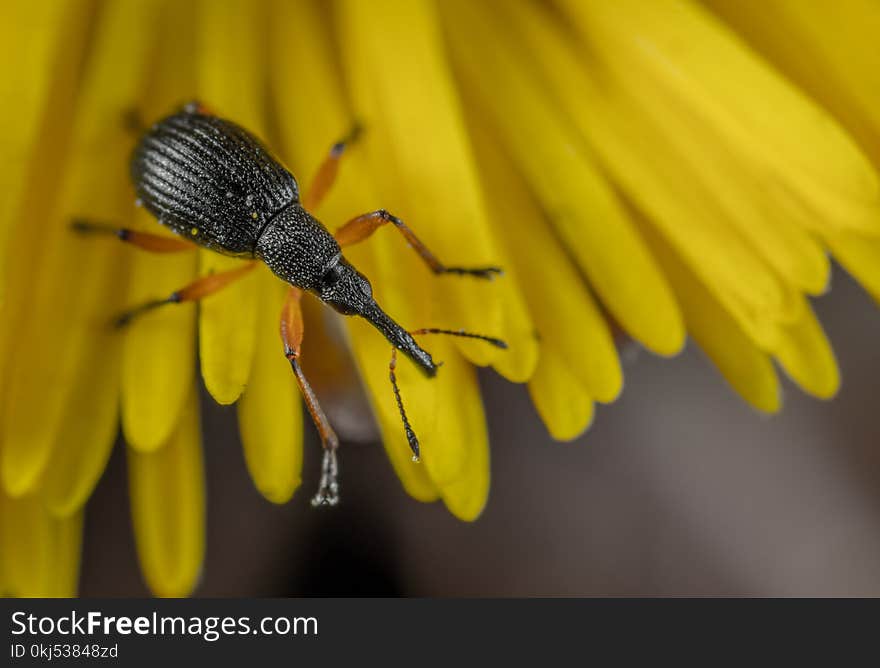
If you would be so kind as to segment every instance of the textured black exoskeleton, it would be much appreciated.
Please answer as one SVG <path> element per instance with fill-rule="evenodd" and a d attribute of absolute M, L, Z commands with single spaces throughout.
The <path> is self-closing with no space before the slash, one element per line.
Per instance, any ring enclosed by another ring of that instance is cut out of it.
<path fill-rule="evenodd" d="M 73 225 L 80 232 L 109 231 L 126 241 L 155 252 L 172 252 L 192 248 L 189 242 L 220 253 L 263 262 L 279 277 L 294 287 L 282 313 L 281 332 L 286 354 L 325 448 L 320 489 L 312 503 L 334 505 L 338 500 L 336 449 L 339 442 L 299 365 L 302 324 L 299 302 L 300 290 L 309 291 L 344 315 L 359 315 L 374 325 L 396 349 L 405 353 L 427 376 L 435 376 L 438 366 L 412 335 L 440 333 L 481 339 L 500 347 L 507 347 L 499 339 L 458 331 L 423 329 L 410 333 L 394 321 L 375 302 L 369 281 L 342 256 L 340 244 L 358 243 L 384 223 L 394 224 L 435 273 L 469 274 L 487 279 L 501 270 L 493 267 L 478 269 L 443 266 L 400 219 L 382 210 L 355 217 L 333 235 L 301 205 L 297 182 L 259 140 L 236 124 L 207 113 L 195 102 L 144 131 L 131 159 L 131 175 L 140 203 L 187 242 L 80 221 Z M 202 278 L 165 299 L 151 301 L 124 314 L 116 323 L 127 324 L 132 317 L 163 304 L 197 300 L 215 292 L 248 270 L 252 263 L 240 269 Z M 333 147 L 306 197 L 313 206 L 332 183 L 345 144 L 344 140 Z M 396 355 L 393 351 L 389 375 L 414 459 L 419 457 L 419 443 L 406 416 L 395 376 Z"/>

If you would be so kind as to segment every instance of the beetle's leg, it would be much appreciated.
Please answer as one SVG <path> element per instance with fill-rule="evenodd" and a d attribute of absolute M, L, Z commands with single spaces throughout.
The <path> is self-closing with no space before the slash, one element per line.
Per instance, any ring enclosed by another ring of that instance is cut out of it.
<path fill-rule="evenodd" d="M 125 312 L 116 318 L 114 322 L 118 328 L 128 324 L 136 317 L 161 306 L 168 304 L 195 302 L 216 293 L 253 270 L 257 263 L 252 261 L 235 269 L 201 277 L 188 285 L 174 292 L 166 298 L 150 301 Z"/>
<path fill-rule="evenodd" d="M 290 363 L 308 410 L 321 438 L 323 449 L 321 476 L 318 492 L 312 499 L 312 506 L 335 505 L 339 502 L 337 453 L 339 441 L 303 372 L 299 362 L 304 329 L 301 305 L 302 292 L 296 288 L 291 288 L 282 310 L 280 332 L 285 354 Z"/>
<path fill-rule="evenodd" d="M 318 206 L 335 181 L 337 175 L 340 160 L 347 147 L 357 139 L 363 128 L 356 122 L 347 135 L 333 144 L 327 156 L 319 167 L 309 186 L 302 200 L 302 204 L 305 209 L 312 211 Z"/>
<path fill-rule="evenodd" d="M 392 348 L 391 360 L 389 367 L 389 376 L 392 388 L 409 446 L 413 453 L 413 461 L 418 463 L 420 456 L 420 445 L 417 437 L 410 423 L 404 407 L 396 376 L 397 348 Z M 410 331 L 413 336 L 429 334 L 440 334 L 468 338 L 479 339 L 499 348 L 508 349 L 506 342 L 497 338 L 469 332 L 462 330 L 450 330 L 434 328 L 424 328 Z"/>
<path fill-rule="evenodd" d="M 360 215 L 350 220 L 336 231 L 334 236 L 341 246 L 349 246 L 368 238 L 376 229 L 388 223 L 393 224 L 401 233 L 409 244 L 419 255 L 435 274 L 449 273 L 463 275 L 470 275 L 482 278 L 491 279 L 496 274 L 502 273 L 501 269 L 493 266 L 481 268 L 447 267 L 439 261 L 402 220 L 383 209 Z"/>
<path fill-rule="evenodd" d="M 108 224 L 98 223 L 76 218 L 71 224 L 71 228 L 77 233 L 85 235 L 100 235 L 115 236 L 120 240 L 147 251 L 155 253 L 169 253 L 194 250 L 198 247 L 186 240 L 141 232 L 133 229 L 116 227 Z"/>

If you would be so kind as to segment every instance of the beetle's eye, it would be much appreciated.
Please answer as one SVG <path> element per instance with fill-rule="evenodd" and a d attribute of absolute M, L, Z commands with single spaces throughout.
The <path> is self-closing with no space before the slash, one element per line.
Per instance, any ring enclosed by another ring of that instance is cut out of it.
<path fill-rule="evenodd" d="M 322 278 L 322 284 L 327 287 L 335 285 L 342 277 L 343 271 L 340 265 L 336 264 L 327 269 Z"/>

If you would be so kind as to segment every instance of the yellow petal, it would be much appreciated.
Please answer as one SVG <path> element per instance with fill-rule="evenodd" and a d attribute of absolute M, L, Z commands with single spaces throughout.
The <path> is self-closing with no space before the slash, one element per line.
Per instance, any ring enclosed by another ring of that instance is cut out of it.
<path fill-rule="evenodd" d="M 355 322 L 350 325 L 356 356 L 369 391 L 386 446 L 396 471 L 410 494 L 421 500 L 436 498 L 435 486 L 452 513 L 462 519 L 473 519 L 479 514 L 488 492 L 488 442 L 478 383 L 471 367 L 449 342 L 439 337 L 425 337 L 425 346 L 442 365 L 436 378 L 428 379 L 411 362 L 399 356 L 396 372 L 403 402 L 412 427 L 420 440 L 422 463 L 413 463 L 401 421 L 388 379 L 389 346 L 380 336 L 361 323 Z"/>
<path fill-rule="evenodd" d="M 342 75 L 338 67 L 329 26 L 325 18 L 326 3 L 313 1 L 292 3 L 287 0 L 272 0 L 269 11 L 272 17 L 268 32 L 271 61 L 277 65 L 268 70 L 275 104 L 274 115 L 278 117 L 281 155 L 293 169 L 302 191 L 306 189 L 313 175 L 333 144 L 349 130 L 353 120 L 345 106 L 340 82 Z M 361 211 L 346 211 L 338 206 L 339 202 L 350 199 L 350 188 L 358 188 L 361 179 L 352 180 L 350 176 L 356 165 L 361 146 L 356 141 L 346 152 L 341 163 L 337 183 L 330 191 L 318 211 L 323 211 L 329 204 L 339 215 L 351 217 Z M 298 39 L 290 39 L 290 25 L 298 26 Z M 327 221 L 330 229 L 342 224 L 344 219 Z M 291 68 L 297 69 L 296 86 L 291 85 Z"/>
<path fill-rule="evenodd" d="M 286 503 L 301 482 L 302 454 L 302 409 L 297 386 L 284 352 L 278 331 L 280 314 L 287 290 L 283 283 L 268 271 L 261 269 L 257 278 L 261 295 L 257 325 L 258 331 L 252 378 L 239 403 L 238 412 L 240 429 L 246 464 L 257 488 L 267 499 L 275 503 Z"/>
<path fill-rule="evenodd" d="M 779 69 L 831 112 L 855 138 L 875 164 L 880 166 L 880 52 L 876 47 L 876 39 L 880 29 L 880 6 L 873 0 L 849 0 L 833 3 L 796 0 L 775 0 L 771 4 L 760 0 L 702 0 L 746 38 Z"/>
<path fill-rule="evenodd" d="M 381 198 L 381 205 L 403 218 L 430 250 L 446 265 L 471 266 L 498 265 L 500 258 L 487 223 L 486 211 L 456 89 L 449 68 L 433 3 L 428 0 L 380 0 L 368 3 L 343 0 L 338 13 L 341 44 L 355 110 L 367 129 L 363 142 Z M 502 303 L 492 282 L 457 276 L 431 277 L 423 263 L 394 266 L 395 282 L 426 303 L 425 319 L 412 325 L 463 329 L 495 336 L 502 330 Z M 503 352 L 474 340 L 460 340 L 455 343 L 475 364 L 488 365 Z M 394 245 L 400 254 L 413 254 L 399 238 Z M 391 235 L 393 230 L 384 230 L 378 234 Z"/>
<path fill-rule="evenodd" d="M 104 470 L 117 437 L 119 414 L 120 364 L 121 339 L 111 328 L 102 328 L 93 342 L 77 360 L 76 374 L 79 381 L 64 407 L 60 431 L 56 434 L 51 456 L 39 483 L 39 493 L 46 507 L 57 516 L 66 517 L 83 508 Z"/>
<path fill-rule="evenodd" d="M 582 133 L 596 149 L 607 168 L 646 214 L 657 224 L 714 295 L 757 341 L 767 344 L 776 338 L 779 321 L 795 321 L 801 304 L 795 285 L 817 292 L 824 289 L 830 266 L 820 247 L 800 228 L 800 219 L 775 194 L 750 176 L 751 168 L 736 161 L 722 138 L 693 115 L 693 111 L 642 78 L 633 80 L 626 68 L 616 69 L 609 63 L 627 57 L 625 53 L 606 62 L 591 59 L 589 71 L 580 66 L 560 27 L 554 27 L 548 16 L 529 5 L 508 6 L 526 45 L 537 54 L 556 93 Z M 794 286 L 781 279 L 787 275 Z"/>
<path fill-rule="evenodd" d="M 604 131 L 594 133 L 593 137 L 608 167 L 641 210 L 645 213 L 721 304 L 730 311 L 752 339 L 769 346 L 777 335 L 779 322 L 795 320 L 801 303 L 796 288 L 783 280 L 725 220 L 712 190 L 692 186 L 686 177 L 693 177 L 676 145 L 644 123 L 644 115 L 631 106 L 631 100 L 622 97 L 616 104 L 602 104 L 598 95 L 591 110 L 596 125 Z M 645 146 L 652 156 L 652 161 L 643 160 Z"/>
<path fill-rule="evenodd" d="M 49 583 L 49 597 L 73 597 L 77 595 L 79 581 L 84 520 L 84 510 L 63 518 L 52 517 L 50 521 L 52 528 L 52 568 Z"/>
<path fill-rule="evenodd" d="M 480 3 L 451 0 L 440 4 L 452 53 L 469 100 L 474 100 L 485 112 L 499 133 L 518 168 L 526 178 L 574 257 L 607 307 L 630 334 L 656 352 L 668 355 L 678 351 L 684 341 L 684 329 L 673 295 L 608 183 L 596 168 L 591 157 L 578 140 L 575 132 L 543 93 L 537 81 L 527 75 L 531 68 L 526 53 L 508 44 L 489 7 Z"/>
<path fill-rule="evenodd" d="M 55 518 L 44 508 L 37 496 L 32 495 L 18 499 L 13 499 L 0 492 L 0 563 L 2 563 L 0 588 L 4 596 L 31 597 L 69 597 L 75 595 L 78 581 L 83 514 L 79 512 L 62 519 Z"/>
<path fill-rule="evenodd" d="M 757 253 L 772 267 L 795 285 L 816 294 L 824 290 L 830 270 L 828 259 L 817 242 L 794 220 L 782 215 L 764 184 L 752 174 L 751 166 L 741 162 L 724 146 L 723 139 L 701 124 L 688 107 L 666 98 L 647 81 L 630 77 L 625 70 L 618 78 L 602 70 L 596 62 L 591 63 L 595 80 L 590 80 L 561 25 L 555 25 L 537 5 L 511 3 L 505 6 L 530 52 L 535 54 L 556 95 L 575 124 L 601 155 L 609 150 L 606 134 L 616 128 L 603 126 L 602 117 L 609 115 L 614 119 L 621 114 L 638 117 L 656 133 L 669 138 L 666 146 L 647 136 L 638 141 L 629 133 L 622 133 L 622 140 L 645 166 L 627 176 L 619 173 L 623 168 L 610 161 L 620 181 L 646 199 L 645 185 L 631 179 L 631 174 L 648 169 L 668 177 L 662 189 L 679 202 L 705 201 L 704 208 L 712 208 L 698 217 L 698 222 L 675 220 L 684 241 L 692 244 L 702 235 L 716 231 L 705 244 L 717 257 L 711 259 L 702 251 L 697 254 L 708 265 L 731 265 L 736 268 L 734 282 L 756 281 L 770 269 L 750 270 L 729 248 L 751 255 Z M 626 96 L 613 104 L 615 109 L 597 111 L 595 107 L 609 104 L 609 97 Z"/>
<path fill-rule="evenodd" d="M 860 235 L 840 233 L 835 235 L 827 234 L 825 238 L 835 256 L 847 271 L 863 285 L 878 303 L 880 303 L 880 240 L 860 236 Z"/>
<path fill-rule="evenodd" d="M 167 443 L 154 452 L 139 452 L 129 448 L 128 453 L 131 508 L 137 549 L 142 571 L 151 590 L 159 596 L 178 597 L 188 595 L 195 586 L 201 570 L 205 546 L 205 489 L 197 393 L 194 387 L 178 425 Z"/>
<path fill-rule="evenodd" d="M 80 77 L 93 12 L 71 4 L 65 7 L 70 15 L 64 17 L 63 27 L 53 48 L 51 66 L 46 71 L 52 75 L 47 84 L 46 98 L 41 108 L 30 110 L 39 122 L 29 156 L 23 165 L 10 158 L 8 166 L 13 173 L 9 178 L 20 178 L 20 192 L 9 191 L 9 208 L 0 224 L 5 230 L 7 248 L 0 256 L 0 284 L 0 320 L 5 323 L 18 323 L 28 311 L 33 298 L 31 291 L 34 267 L 40 266 L 46 250 L 44 227 L 28 222 L 46 220 L 51 216 L 57 201 L 46 196 L 46 192 L 58 193 L 65 172 L 71 133 L 70 113 L 79 92 Z M 6 367 L 12 342 L 17 340 L 17 327 L 0 327 L 0 394 L 6 380 Z M 41 75 L 31 72 L 35 87 L 39 85 Z M 20 248 L 29 248 L 29 253 L 16 252 Z M 14 49 L 16 42 L 11 37 L 8 42 Z M 55 8 L 60 9 L 60 3 L 50 3 Z M 11 31 L 16 32 L 14 24 L 8 24 Z M 40 92 L 34 87 L 31 94 L 36 95 Z M 11 288 L 5 290 L 7 281 Z M 51 29 L 46 36 L 52 37 Z"/>
<path fill-rule="evenodd" d="M 478 518 L 488 499 L 490 476 L 488 435 L 476 373 L 472 366 L 449 346 L 443 346 L 448 352 L 441 353 L 444 364 L 439 373 L 440 377 L 434 380 L 438 394 L 435 424 L 420 431 L 422 462 L 432 480 L 438 486 L 444 504 L 453 515 L 462 521 L 472 521 Z M 400 386 L 404 387 L 403 373 Z"/>
<path fill-rule="evenodd" d="M 265 137 L 265 115 L 263 107 L 265 83 L 263 74 L 266 70 L 262 37 L 265 26 L 264 5 L 246 0 L 227 0 L 220 5 L 210 0 L 200 0 L 197 18 L 198 34 L 198 98 L 215 112 L 238 123 L 259 136 Z M 251 273 L 200 303 L 199 344 L 202 373 L 207 389 L 220 404 L 231 404 L 239 397 L 249 379 L 256 341 L 257 295 L 258 284 Z M 217 273 L 240 266 L 240 261 L 203 249 L 200 253 L 200 274 Z"/>
<path fill-rule="evenodd" d="M 538 362 L 538 335 L 520 286 L 521 282 L 509 262 L 505 261 L 505 280 L 497 282 L 495 299 L 501 301 L 503 308 L 503 318 L 501 328 L 497 334 L 508 345 L 505 354 L 497 356 L 492 364 L 493 368 L 502 376 L 512 382 L 520 383 L 525 382 L 533 375 Z"/>
<path fill-rule="evenodd" d="M 804 390 L 820 398 L 829 398 L 836 394 L 840 384 L 840 376 L 835 356 L 822 328 L 811 308 L 807 307 L 803 318 L 798 322 L 785 327 L 778 346 L 773 350 L 778 361 L 789 376 Z"/>
<path fill-rule="evenodd" d="M 781 394 L 777 376 L 769 356 L 759 349 L 731 315 L 664 241 L 647 223 L 642 228 L 678 297 L 689 333 L 735 390 L 756 409 L 766 412 L 777 412 L 781 403 Z"/>
<path fill-rule="evenodd" d="M 573 440 L 583 433 L 591 424 L 594 413 L 593 402 L 581 383 L 573 374 L 568 360 L 560 356 L 551 348 L 542 349 L 540 359 L 534 375 L 528 385 L 530 395 L 537 411 L 551 436 L 556 440 L 565 441 Z"/>
<path fill-rule="evenodd" d="M 622 68 L 630 81 L 651 81 L 664 88 L 666 97 L 680 101 L 727 139 L 730 148 L 754 165 L 768 180 L 775 179 L 814 209 L 817 230 L 829 225 L 873 235 L 880 235 L 880 183 L 869 162 L 833 119 L 748 49 L 727 27 L 692 2 L 643 3 L 636 0 L 608 3 L 565 0 L 566 11 L 593 51 L 612 68 Z"/>
<path fill-rule="evenodd" d="M 0 259 L 6 255 L 6 244 L 18 206 L 29 159 L 32 154 L 44 108 L 50 96 L 57 48 L 62 30 L 77 29 L 77 22 L 69 5 L 51 0 L 30 1 L 11 0 L 0 5 L 0 23 L 2 34 L 0 42 L 0 62 L 7 64 L 0 82 L 0 99 L 11 102 L 0 106 L 0 127 L 4 128 L 0 142 Z M 0 271 L 0 305 L 3 301 L 4 287 L 4 272 Z M 78 7 L 79 14 L 88 14 Z M 65 22 L 69 17 L 72 22 L 70 26 Z"/>
<path fill-rule="evenodd" d="M 67 225 L 73 216 L 86 215 L 102 220 L 123 221 L 131 208 L 130 193 L 122 180 L 107 178 L 108 164 L 124 172 L 132 142 L 119 121 L 139 99 L 157 4 L 132 0 L 107 4 L 94 34 L 92 56 L 74 114 L 73 159 L 67 166 L 67 175 L 51 214 L 40 223 L 40 243 L 46 245 L 42 262 L 20 266 L 21 274 L 10 274 L 10 288 L 25 289 L 28 300 L 27 317 L 20 320 L 10 348 L 2 470 L 3 483 L 8 493 L 18 496 L 33 488 L 49 459 L 53 442 L 63 434 L 62 415 L 71 397 L 88 391 L 95 369 L 78 376 L 78 363 L 89 346 L 98 346 L 96 331 L 107 327 L 123 285 L 120 246 L 112 241 L 80 238 L 70 232 Z M 76 420 L 90 420 L 95 416 L 79 415 Z M 100 433 L 103 425 L 94 425 Z"/>
<path fill-rule="evenodd" d="M 623 376 L 614 342 L 604 317 L 535 201 L 530 197 L 523 179 L 516 174 L 503 154 L 489 137 L 487 124 L 475 116 L 472 120 L 474 141 L 487 191 L 497 195 L 493 199 L 493 223 L 506 248 L 528 304 L 540 343 L 541 360 L 549 353 L 566 363 L 571 376 L 582 386 L 575 404 L 586 410 L 577 422 L 585 427 L 592 412 L 592 396 L 603 402 L 614 401 L 623 387 Z M 549 361 L 544 370 L 546 375 L 549 368 L 558 366 Z M 570 433 L 573 426 L 568 429 L 554 430 Z"/>
<path fill-rule="evenodd" d="M 388 374 L 388 361 L 390 357 L 390 345 L 366 323 L 359 320 L 349 319 L 347 323 L 355 359 L 382 436 L 382 440 L 394 470 L 408 494 L 420 501 L 435 501 L 441 493 L 424 465 L 412 462 L 412 456 L 394 400 Z M 398 376 L 405 406 L 420 438 L 425 434 L 429 421 L 433 429 L 435 421 L 429 418 L 435 397 L 425 397 L 433 385 L 424 388 L 422 383 L 431 383 L 427 379 L 413 378 L 411 372 L 415 371 L 406 360 L 398 360 Z"/>
<path fill-rule="evenodd" d="M 123 430 L 128 444 L 139 450 L 154 450 L 167 441 L 180 416 L 181 409 L 188 398 L 191 377 L 195 367 L 195 328 L 196 306 L 188 304 L 161 308 L 144 316 L 127 328 L 124 342 L 122 376 L 122 416 Z M 169 3 L 163 11 L 157 61 L 140 112 L 146 122 L 152 122 L 171 112 L 176 105 L 192 96 L 194 81 L 192 26 L 195 21 L 194 7 L 189 3 Z M 166 296 L 194 280 L 197 272 L 197 254 L 185 252 L 177 254 L 155 254 L 133 249 L 129 252 L 130 280 L 127 295 L 127 307 Z M 136 227 L 152 234 L 163 234 L 163 229 L 152 215 L 139 208 L 135 220 Z"/>

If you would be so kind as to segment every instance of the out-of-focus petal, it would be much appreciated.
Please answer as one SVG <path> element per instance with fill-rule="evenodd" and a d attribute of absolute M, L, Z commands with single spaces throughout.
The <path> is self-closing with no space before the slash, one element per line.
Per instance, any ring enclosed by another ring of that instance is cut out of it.
<path fill-rule="evenodd" d="M 118 333 L 109 328 L 103 328 L 77 362 L 76 374 L 82 378 L 92 378 L 87 387 L 73 393 L 66 404 L 61 422 L 62 428 L 56 435 L 51 457 L 39 482 L 39 493 L 46 507 L 59 517 L 66 517 L 83 508 L 104 470 L 109 459 L 118 431 L 120 375 L 120 353 L 121 341 Z"/>
<path fill-rule="evenodd" d="M 810 206 L 816 215 L 813 220 L 817 231 L 830 226 L 871 235 L 880 235 L 880 183 L 873 168 L 849 136 L 822 110 L 752 52 L 730 29 L 693 2 L 645 3 L 634 0 L 607 3 L 564 0 L 566 11 L 593 51 L 608 67 L 625 70 L 625 77 L 632 82 L 650 81 L 662 90 L 667 100 L 677 100 L 726 141 L 722 145 L 753 164 L 754 168 Z"/>
<path fill-rule="evenodd" d="M 793 0 L 701 0 L 771 61 L 773 65 L 834 114 L 858 142 L 875 164 L 880 167 L 880 51 L 876 47 L 880 26 L 880 5 L 874 0 L 843 0 L 836 2 Z"/>
<path fill-rule="evenodd" d="M 878 303 L 880 303 L 880 240 L 859 236 L 861 235 L 840 233 L 835 235 L 826 235 L 825 239 L 831 248 L 836 258 L 869 292 Z"/>
<path fill-rule="evenodd" d="M 68 111 L 75 107 L 93 12 L 93 7 L 84 3 L 81 7 L 67 6 L 70 15 L 63 18 L 63 29 L 58 34 L 59 39 L 53 46 L 49 80 L 45 82 L 46 96 L 40 108 L 28 110 L 38 123 L 28 157 L 22 165 L 10 156 L 9 167 L 13 173 L 12 179 L 20 178 L 19 191 L 8 191 L 6 218 L 0 224 L 6 228 L 4 245 L 9 246 L 0 256 L 1 278 L 0 297 L 0 319 L 5 323 L 19 323 L 27 314 L 33 299 L 31 270 L 42 264 L 47 248 L 43 242 L 45 231 L 42 225 L 33 223 L 48 219 L 53 213 L 57 201 L 46 196 L 46 192 L 58 192 L 65 174 L 72 130 Z M 11 353 L 17 343 L 18 327 L 0 327 L 0 404 L 3 398 Z M 40 75 L 33 73 L 34 85 L 39 87 Z M 5 44 L 15 47 L 16 39 L 11 37 Z M 4 26 L 12 31 L 17 31 L 13 23 Z M 37 88 L 32 88 L 30 95 L 39 95 Z M 59 8 L 59 3 L 52 3 L 53 8 Z M 28 249 L 27 254 L 19 251 L 24 248 Z"/>
<path fill-rule="evenodd" d="M 473 135 L 485 184 L 490 192 L 505 194 L 492 201 L 493 224 L 511 259 L 534 322 L 542 356 L 549 351 L 565 362 L 572 377 L 581 383 L 581 395 L 575 403 L 592 413 L 592 404 L 585 392 L 603 402 L 613 401 L 622 390 L 623 376 L 614 342 L 605 319 L 564 249 L 556 239 L 543 213 L 528 192 L 527 184 L 515 172 L 506 157 L 490 136 L 487 125 L 475 116 L 472 120 Z M 582 416 L 588 421 L 589 415 Z"/>
<path fill-rule="evenodd" d="M 67 166 L 67 174 L 50 215 L 35 227 L 46 250 L 40 263 L 16 266 L 22 273 L 10 273 L 10 287 L 27 291 L 27 317 L 19 321 L 10 354 L 2 455 L 2 481 L 7 492 L 17 497 L 34 487 L 49 460 L 53 444 L 64 433 L 63 412 L 73 396 L 87 396 L 98 374 L 107 373 L 111 365 L 101 365 L 81 373 L 78 364 L 88 349 L 103 338 L 95 333 L 109 327 L 108 321 L 122 290 L 124 276 L 119 245 L 111 240 L 76 237 L 67 227 L 72 217 L 84 215 L 103 220 L 124 221 L 131 208 L 130 194 L 123 180 L 107 178 L 108 164 L 124 170 L 132 143 L 121 122 L 125 112 L 139 101 L 158 3 L 129 0 L 105 4 L 93 37 L 93 49 L 74 115 L 72 160 Z M 95 435 L 108 433 L 99 418 L 107 413 L 87 412 L 69 416 L 81 422 Z"/>
<path fill-rule="evenodd" d="M 450 0 L 440 5 L 452 54 L 469 99 L 476 100 L 499 133 L 518 168 L 526 178 L 561 236 L 609 310 L 631 335 L 659 354 L 675 354 L 684 342 L 684 329 L 674 297 L 648 251 L 615 195 L 565 117 L 549 101 L 534 77 L 530 77 L 527 53 L 510 45 L 488 6 L 478 3 Z M 485 86 L 485 80 L 493 80 L 493 86 Z"/>
<path fill-rule="evenodd" d="M 500 330 L 495 335 L 505 341 L 507 347 L 504 354 L 496 357 L 491 366 L 502 376 L 512 382 L 520 383 L 528 381 L 532 376 L 538 363 L 539 349 L 537 332 L 521 289 L 521 282 L 509 262 L 505 261 L 505 281 L 499 282 L 494 299 L 501 301 L 503 305 L 503 316 Z"/>
<path fill-rule="evenodd" d="M 655 230 L 647 223 L 641 226 L 676 293 L 682 309 L 689 334 L 710 359 L 733 388 L 752 406 L 764 412 L 777 412 L 781 404 L 781 391 L 776 373 L 769 355 L 758 348 L 733 317 L 721 305 Z"/>
<path fill-rule="evenodd" d="M 594 414 L 594 406 L 593 401 L 581 382 L 572 374 L 569 360 L 562 358 L 553 348 L 542 350 L 537 368 L 528 385 L 529 392 L 533 403 L 548 431 L 554 439 L 562 441 L 572 440 L 584 432 L 591 424 Z"/>
<path fill-rule="evenodd" d="M 591 79 L 562 27 L 536 6 L 516 3 L 507 6 L 512 22 L 540 65 L 554 92 L 577 127 L 607 160 L 609 151 L 618 155 L 610 158 L 611 168 L 621 182 L 658 211 L 664 223 L 670 205 L 662 203 L 663 195 L 679 202 L 674 226 L 681 238 L 678 244 L 694 246 L 694 255 L 707 266 L 738 267 L 729 281 L 746 283 L 762 278 L 771 267 L 796 286 L 816 295 L 824 290 L 831 267 L 820 245 L 798 223 L 775 208 L 762 182 L 725 147 L 723 140 L 693 117 L 693 110 L 663 98 L 649 83 L 603 66 L 599 61 L 590 61 Z M 614 139 L 609 133 L 617 136 L 647 167 L 631 169 L 632 158 L 621 168 L 619 151 L 613 148 Z M 756 255 L 764 260 L 759 270 L 750 271 L 742 264 Z M 655 179 L 668 177 L 659 189 L 638 176 L 644 172 Z M 629 134 L 636 124 L 648 125 L 650 132 L 635 136 Z M 766 292 L 773 290 L 771 277 L 771 286 L 755 286 Z M 698 252 L 695 245 L 703 239 L 705 243 Z M 629 122 L 618 119 L 622 112 Z"/>
<path fill-rule="evenodd" d="M 75 595 L 79 571 L 83 515 L 81 511 L 64 518 L 54 517 L 42 504 L 38 496 L 34 494 L 13 500 L 0 490 L 0 580 L 0 590 L 4 596 L 31 597 L 69 597 Z"/>
<path fill-rule="evenodd" d="M 153 452 L 139 452 L 129 447 L 128 452 L 131 509 L 137 549 L 142 571 L 151 590 L 157 595 L 175 597 L 188 595 L 194 587 L 200 574 L 205 546 L 205 488 L 197 394 L 194 387 L 180 420 L 169 441 Z"/>
<path fill-rule="evenodd" d="M 27 166 L 38 138 L 38 132 L 55 75 L 54 66 L 62 30 L 79 29 L 76 13 L 86 18 L 88 14 L 77 7 L 78 12 L 71 12 L 71 6 L 54 0 L 10 0 L 0 5 L 0 61 L 6 65 L 0 81 L 0 99 L 7 102 L 0 106 L 0 125 L 4 130 L 0 138 L 0 259 L 6 256 L 6 246 L 19 205 L 25 178 L 28 172 Z M 0 305 L 3 301 L 5 273 L 0 271 Z"/>
<path fill-rule="evenodd" d="M 840 376 L 838 366 L 832 349 L 821 326 L 811 308 L 807 306 L 801 320 L 785 327 L 778 345 L 773 351 L 784 370 L 804 390 L 820 398 L 829 398 L 836 394 L 840 384 Z"/>

